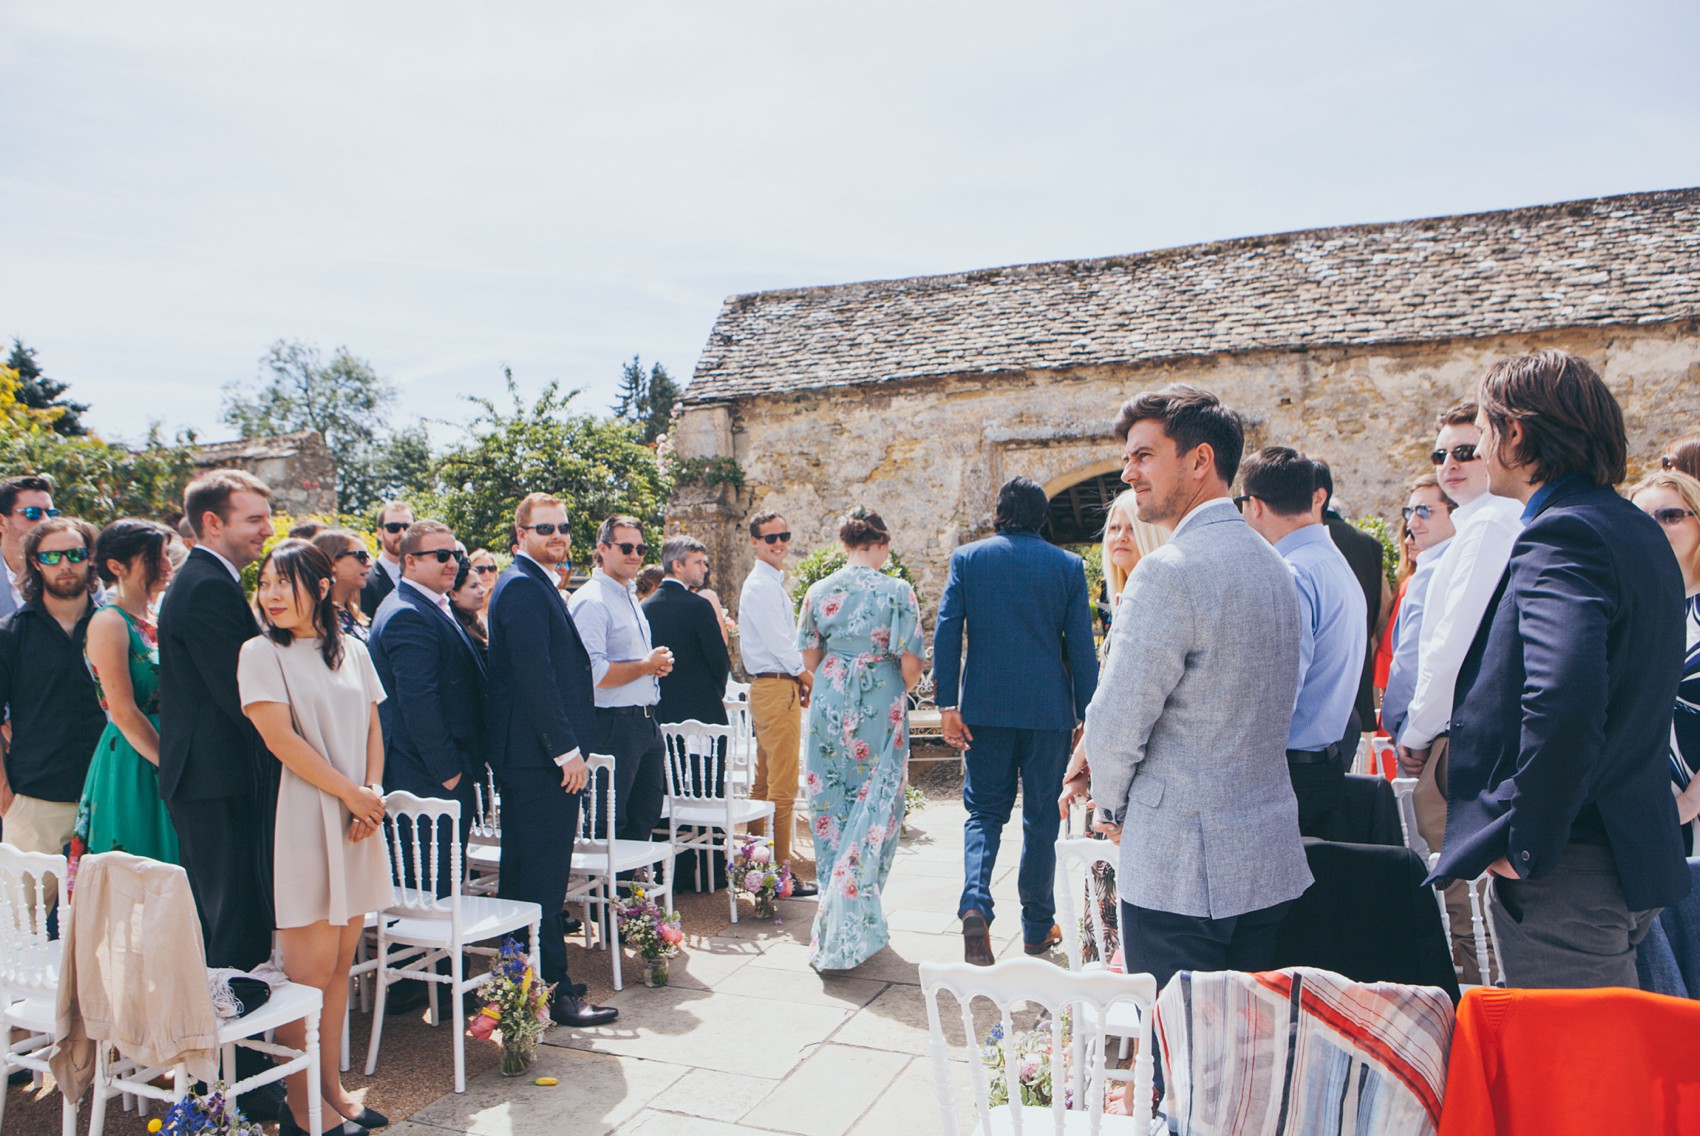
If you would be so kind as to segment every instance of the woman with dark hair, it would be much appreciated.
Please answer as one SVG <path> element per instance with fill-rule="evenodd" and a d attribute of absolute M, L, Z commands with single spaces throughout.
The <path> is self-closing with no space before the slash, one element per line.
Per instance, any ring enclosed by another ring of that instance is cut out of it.
<path fill-rule="evenodd" d="M 158 789 L 159 652 L 154 607 L 171 579 L 173 569 L 168 550 L 175 537 L 167 527 L 145 520 L 124 517 L 107 526 L 94 542 L 93 567 L 108 588 L 108 601 L 90 618 L 84 655 L 109 721 L 95 749 L 83 787 L 72 845 L 72 856 L 118 850 L 170 863 L 179 863 L 179 840 Z"/>
<path fill-rule="evenodd" d="M 358 1107 L 342 1086 L 338 1066 L 350 968 L 366 915 L 395 901 L 383 841 L 370 839 L 383 826 L 383 742 L 377 706 L 386 696 L 363 643 L 342 633 L 332 594 L 336 567 L 320 547 L 290 538 L 277 544 L 261 562 L 255 602 L 263 631 L 243 645 L 237 670 L 242 708 L 283 768 L 276 806 L 274 880 L 277 937 L 288 978 L 323 991 L 320 1067 L 315 1088 L 310 1090 L 306 1071 L 288 1078 L 288 1107 L 280 1115 L 280 1136 L 305 1131 L 309 1091 L 319 1091 L 325 1105 L 351 1121 L 328 1130 L 334 1136 L 362 1136 L 364 1130 L 389 1123 L 381 1114 Z M 277 1030 L 285 1044 L 297 1047 L 304 1041 L 303 1023 Z"/>
<path fill-rule="evenodd" d="M 1675 440 L 1660 458 L 1660 466 L 1663 471 L 1683 473 L 1692 478 L 1700 479 L 1700 433 Z"/>
<path fill-rule="evenodd" d="M 808 723 L 806 788 L 814 827 L 819 903 L 812 936 L 810 964 L 818 971 L 846 969 L 857 966 L 889 942 L 880 896 L 895 855 L 903 809 L 909 747 L 906 696 L 921 677 L 923 644 L 917 600 L 909 584 L 879 571 L 890 555 L 890 535 L 880 515 L 858 508 L 839 528 L 847 566 L 810 586 L 802 606 L 797 641 L 806 668 L 815 673 Z"/>
<path fill-rule="evenodd" d="M 486 621 L 486 608 L 491 587 L 487 577 L 475 571 L 472 557 L 462 554 L 455 579 L 448 594 L 451 612 L 486 661 L 488 657 L 489 636 Z"/>
<path fill-rule="evenodd" d="M 360 596 L 373 567 L 371 552 L 362 537 L 351 530 L 340 528 L 321 528 L 309 541 L 329 558 L 333 566 L 333 582 L 330 596 L 336 611 L 339 630 L 345 635 L 366 643 L 368 636 L 368 620 L 360 605 Z"/>

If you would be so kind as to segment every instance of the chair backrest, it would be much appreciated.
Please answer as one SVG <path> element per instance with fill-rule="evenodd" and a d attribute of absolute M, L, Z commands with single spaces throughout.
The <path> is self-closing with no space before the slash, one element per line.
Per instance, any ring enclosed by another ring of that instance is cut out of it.
<path fill-rule="evenodd" d="M 729 704 L 735 702 L 742 703 L 748 705 L 752 684 L 738 682 L 729 677 L 726 686 L 724 694 L 724 701 Z"/>
<path fill-rule="evenodd" d="M 483 779 L 474 782 L 474 814 L 470 822 L 469 844 L 499 845 L 501 836 L 500 799 L 496 789 L 493 770 L 486 763 Z"/>
<path fill-rule="evenodd" d="M 1419 831 L 1414 802 L 1414 792 L 1418 784 L 1418 778 L 1398 777 L 1393 780 L 1392 784 L 1398 806 L 1400 822 L 1406 846 L 1427 861 L 1431 854 L 1430 849 Z"/>
<path fill-rule="evenodd" d="M 1391 738 L 1376 735 L 1371 737 L 1369 742 L 1373 758 L 1373 769 L 1368 771 L 1385 777 L 1390 770 L 1397 771 L 1396 746 Z"/>
<path fill-rule="evenodd" d="M 581 799 L 574 853 L 611 853 L 614 828 L 617 818 L 617 794 L 615 780 L 615 758 L 609 755 L 589 754 L 584 758 L 588 772 L 588 780 Z"/>
<path fill-rule="evenodd" d="M 1018 1082 L 1024 1062 L 1034 1059 L 1017 1048 L 1021 1035 L 1012 1010 L 1026 1004 L 1048 1011 L 1052 1101 L 1048 1109 L 1051 1131 L 1058 1136 L 1065 1132 L 1069 1106 L 1088 1115 L 1087 1131 L 1097 1134 L 1104 1122 L 1106 1095 L 1114 1084 L 1128 1085 L 1123 1099 L 1130 1107 L 1132 1123 L 1115 1123 L 1116 1128 L 1147 1133 L 1154 1114 L 1150 1019 L 1157 992 L 1153 976 L 1065 971 L 1041 960 L 1018 958 L 983 967 L 962 963 L 920 963 L 920 980 L 927 1002 L 931 1060 L 944 1131 L 962 1130 L 955 1108 L 956 1088 L 940 1006 L 940 993 L 948 990 L 958 1003 L 967 1068 L 981 1132 L 1041 1130 L 1048 1110 L 1034 1106 L 1022 1107 Z M 1121 1006 L 1136 1006 L 1141 1024 L 1133 1069 L 1110 1068 L 1107 1043 L 1110 1009 Z M 993 1105 L 986 1056 L 1000 1054 L 1010 1101 L 1008 1105 Z M 974 1001 L 990 1001 L 997 1015 L 995 1035 L 982 1035 L 974 1020 Z M 1008 1109 L 1008 1124 L 993 1121 L 994 1110 Z M 1073 1027 L 1065 1033 L 1064 1014 L 1070 1017 Z"/>
<path fill-rule="evenodd" d="M 1113 869 L 1119 861 L 1119 847 L 1108 839 L 1066 838 L 1057 840 L 1054 896 L 1065 951 L 1070 970 L 1079 970 L 1090 960 L 1108 965 L 1114 952 L 1095 892 L 1098 876 L 1096 865 L 1104 864 Z M 1092 960 L 1086 958 L 1084 947 L 1089 939 L 1095 949 Z M 1085 912 L 1083 917 L 1076 914 L 1076 903 L 1084 902 Z"/>
<path fill-rule="evenodd" d="M 753 747 L 755 741 L 752 715 L 748 699 L 738 700 L 727 698 L 724 703 L 733 738 L 738 747 L 745 750 Z"/>
<path fill-rule="evenodd" d="M 49 913 L 56 901 L 61 923 L 69 917 L 67 857 L 60 855 L 25 852 L 9 844 L 0 843 L 0 990 L 19 996 L 52 996 L 57 991 L 60 953 L 59 944 L 49 938 Z"/>
<path fill-rule="evenodd" d="M 660 731 L 665 749 L 667 794 L 673 800 L 698 803 L 723 801 L 739 794 L 730 774 L 738 760 L 733 751 L 731 726 L 709 724 L 693 719 L 678 723 L 661 724 Z"/>
<path fill-rule="evenodd" d="M 459 919 L 462 877 L 461 852 L 458 830 L 461 804 L 455 800 L 419 797 L 399 789 L 385 796 L 386 821 L 385 831 L 397 901 L 390 910 L 403 912 L 409 916 Z M 449 852 L 449 863 L 441 863 L 441 848 L 445 843 Z M 448 893 L 439 899 L 437 890 L 445 885 Z M 445 825 L 448 831 L 446 841 L 438 838 Z"/>

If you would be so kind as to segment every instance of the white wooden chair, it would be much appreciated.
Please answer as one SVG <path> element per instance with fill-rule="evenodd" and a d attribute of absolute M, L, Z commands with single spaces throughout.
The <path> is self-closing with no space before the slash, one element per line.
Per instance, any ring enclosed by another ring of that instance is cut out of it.
<path fill-rule="evenodd" d="M 455 1092 L 465 1092 L 465 1027 L 462 995 L 480 985 L 483 977 L 463 974 L 463 952 L 494 954 L 499 950 L 473 946 L 528 929 L 532 969 L 537 973 L 541 914 L 538 903 L 462 894 L 462 868 L 458 832 L 460 803 L 397 791 L 386 795 L 387 837 L 398 902 L 379 914 L 377 933 L 377 994 L 365 1073 L 370 1077 L 376 1070 L 389 985 L 407 979 L 430 982 L 431 1024 L 439 1024 L 437 986 L 446 986 L 453 1020 Z M 443 825 L 448 829 L 449 864 L 441 864 L 437 833 Z M 437 974 L 435 963 L 446 958 L 451 973 Z M 445 880 L 447 894 L 440 898 L 435 894 Z"/>
<path fill-rule="evenodd" d="M 1124 975 L 1104 971 L 1070 972 L 1038 959 L 1017 958 L 984 967 L 963 963 L 920 963 L 920 980 L 927 1003 L 930 1054 L 943 1131 L 961 1132 L 965 1118 L 957 1114 L 953 1063 L 941 1016 L 940 993 L 948 991 L 958 1002 L 968 1076 L 975 1102 L 978 1133 L 1089 1133 L 1148 1134 L 1154 1121 L 1150 1018 L 1157 992 L 1151 975 Z M 1022 1062 L 1015 1049 L 1019 1032 L 1012 1011 L 1023 1004 L 1039 1006 L 1049 1013 L 1052 1061 L 1061 1061 L 1065 1049 L 1070 1053 L 1071 1081 L 1053 1064 L 1053 1099 L 1050 1107 L 1022 1105 L 1015 1081 Z M 987 999 L 996 1008 L 1012 1102 L 997 1106 L 991 1105 L 989 1072 L 980 1057 L 983 1038 L 973 1019 L 974 1001 Z M 1138 1051 L 1131 1069 L 1110 1068 L 1106 1046 L 1109 1017 L 1115 1010 L 1132 1006 L 1139 1017 Z M 1126 1084 L 1132 1116 L 1105 1115 L 1105 1098 L 1112 1084 Z M 1064 1038 L 1063 1015 L 1072 1016 L 1072 1036 Z M 1072 1090 L 1074 1109 L 1065 1108 L 1065 1087 Z"/>
<path fill-rule="evenodd" d="M 1405 845 L 1426 861 L 1430 858 L 1431 852 L 1418 827 L 1413 795 L 1420 779 L 1412 777 L 1398 777 L 1392 781 Z"/>
<path fill-rule="evenodd" d="M 218 1077 L 225 1082 L 228 1099 L 302 1071 L 315 1081 L 320 1067 L 320 1033 L 323 996 L 317 988 L 287 982 L 272 987 L 266 1003 L 241 1017 L 220 1020 L 218 1035 Z M 103 1136 L 107 1101 L 116 1096 L 137 1097 L 170 1105 L 185 1095 L 191 1083 L 185 1063 L 164 1066 L 144 1064 L 116 1045 L 96 1041 L 89 1136 Z M 119 886 L 100 888 L 106 906 L 92 906 L 84 891 L 64 924 L 69 939 L 79 921 L 106 928 L 135 926 L 134 909 L 142 888 Z M 183 889 L 182 906 L 189 906 L 189 881 L 182 867 L 160 865 L 117 851 L 84 856 L 79 866 L 79 878 L 90 888 L 97 874 L 168 870 L 176 876 L 169 886 Z M 249 1049 L 275 1059 L 252 1077 L 238 1079 L 235 1057 L 238 1048 Z M 297 1021 L 304 1023 L 304 1043 L 298 1050 L 269 1039 L 276 1029 Z M 78 981 L 92 981 L 110 989 L 117 977 L 97 972 L 106 955 L 96 955 L 96 973 L 79 970 Z M 322 1132 L 322 1105 L 317 1092 L 308 1101 L 310 1136 Z M 201 970 L 206 969 L 197 936 L 194 951 Z M 169 1088 L 157 1083 L 169 1077 Z"/>
<path fill-rule="evenodd" d="M 740 761 L 731 744 L 731 727 L 689 720 L 660 726 L 665 749 L 668 807 L 669 841 L 676 854 L 695 852 L 707 855 L 726 848 L 734 836 L 756 821 L 774 822 L 774 803 L 750 799 L 747 779 L 740 789 L 738 774 Z M 731 922 L 739 921 L 735 887 L 727 887 Z M 712 870 L 703 870 L 698 879 L 708 878 L 711 893 L 714 889 Z"/>
<path fill-rule="evenodd" d="M 57 994 L 62 943 L 48 936 L 49 912 L 56 901 L 61 921 L 69 917 L 66 856 L 25 852 L 9 844 L 0 843 L 0 1034 L 0 1076 L 7 1077 L 19 1069 L 30 1070 L 38 1087 L 49 1070 L 48 1060 L 56 1051 Z M 77 1125 L 77 1101 L 62 1098 L 62 1131 L 65 1136 L 75 1136 Z M 0 1084 L 0 1123 L 4 1114 L 4 1087 Z"/>
<path fill-rule="evenodd" d="M 463 894 L 495 896 L 499 879 L 501 833 L 501 807 L 493 770 L 486 764 L 483 778 L 474 784 L 474 812 L 469 831 Z"/>
<path fill-rule="evenodd" d="M 617 812 L 614 757 L 594 754 L 585 757 L 589 778 L 579 812 L 579 827 L 572 857 L 573 886 L 569 886 L 568 901 L 578 900 L 586 905 L 585 929 L 588 933 L 594 908 L 600 947 L 611 949 L 614 990 L 622 990 L 622 957 L 617 938 L 616 904 L 619 894 L 618 874 L 648 868 L 653 870 L 646 891 L 656 896 L 663 910 L 671 909 L 674 850 L 670 843 L 615 838 L 610 835 Z"/>
<path fill-rule="evenodd" d="M 1492 931 L 1485 921 L 1485 890 L 1490 877 L 1483 875 L 1467 882 L 1471 916 L 1472 933 L 1479 972 L 1485 985 L 1493 985 L 1494 980 L 1490 973 L 1490 958 L 1497 958 L 1497 948 L 1490 957 L 1489 944 Z M 1398 777 L 1393 783 L 1406 845 L 1422 857 L 1432 872 L 1438 862 L 1440 853 L 1431 851 L 1418 829 L 1414 801 L 1418 778 Z M 1444 892 L 1437 889 L 1434 893 L 1441 912 L 1443 925 L 1451 942 L 1451 923 Z"/>
<path fill-rule="evenodd" d="M 1108 840 L 1064 837 L 1055 842 L 1056 860 L 1054 890 L 1058 922 L 1062 932 L 1064 951 L 1070 971 L 1086 969 L 1083 930 L 1091 936 L 1097 963 L 1108 966 L 1113 953 L 1098 905 L 1087 902 L 1084 917 L 1077 914 L 1076 909 L 1096 865 L 1105 864 L 1114 869 L 1119 861 L 1119 846 Z"/>

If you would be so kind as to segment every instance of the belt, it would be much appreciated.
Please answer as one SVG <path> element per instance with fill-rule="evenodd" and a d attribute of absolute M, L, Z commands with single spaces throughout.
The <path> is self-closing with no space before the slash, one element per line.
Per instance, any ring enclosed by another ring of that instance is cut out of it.
<path fill-rule="evenodd" d="M 781 679 L 800 683 L 801 679 L 799 675 L 794 675 L 782 672 L 764 672 L 751 675 L 752 679 Z"/>
<path fill-rule="evenodd" d="M 1338 744 L 1332 744 L 1321 750 L 1301 750 L 1287 749 L 1286 758 L 1289 765 L 1307 765 L 1332 763 L 1338 758 L 1340 751 Z"/>
<path fill-rule="evenodd" d="M 651 718 L 655 716 L 655 706 L 596 707 L 596 713 L 617 716 L 623 716 Z"/>

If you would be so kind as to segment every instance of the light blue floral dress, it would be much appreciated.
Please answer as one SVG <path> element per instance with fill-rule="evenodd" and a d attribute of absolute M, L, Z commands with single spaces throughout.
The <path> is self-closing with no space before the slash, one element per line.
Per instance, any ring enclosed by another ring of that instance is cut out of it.
<path fill-rule="evenodd" d="M 906 693 L 900 661 L 905 652 L 920 656 L 924 650 L 917 601 L 909 584 L 869 568 L 849 565 L 810 587 L 799 618 L 798 647 L 826 652 L 816 674 L 810 712 L 805 784 L 811 810 L 820 895 L 811 941 L 811 965 L 818 970 L 854 968 L 890 941 L 880 897 L 897 849 L 909 749 Z"/>

